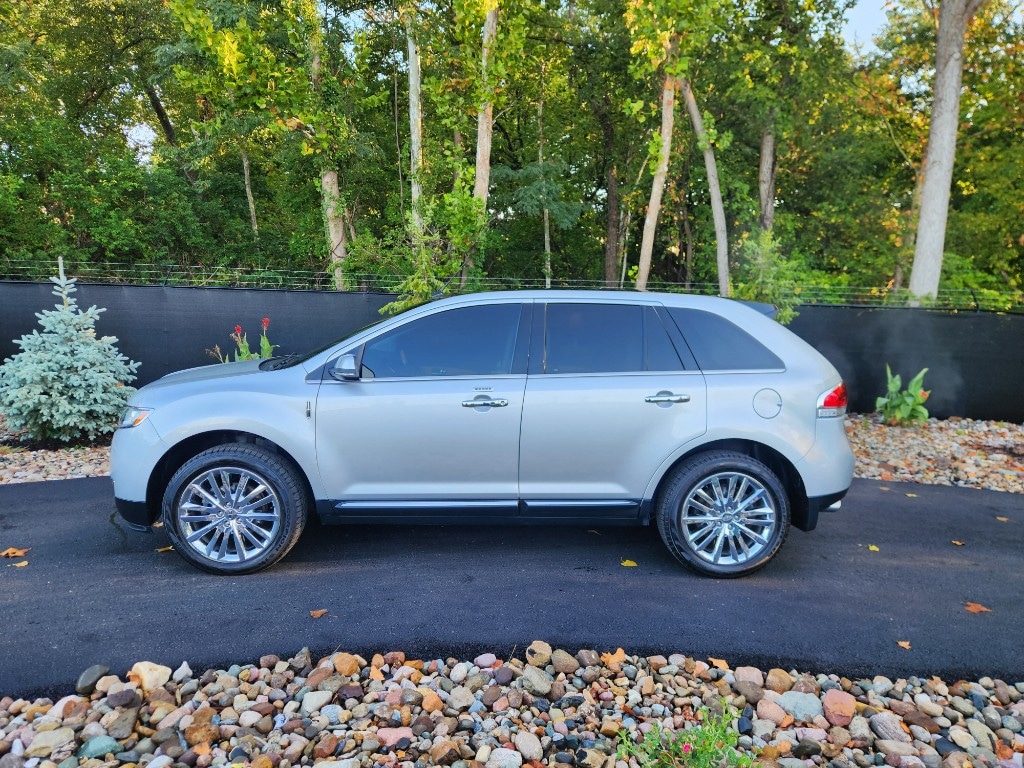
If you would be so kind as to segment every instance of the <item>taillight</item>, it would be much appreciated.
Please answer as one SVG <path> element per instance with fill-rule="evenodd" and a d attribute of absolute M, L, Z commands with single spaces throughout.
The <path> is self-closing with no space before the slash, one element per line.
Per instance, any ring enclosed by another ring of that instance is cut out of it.
<path fill-rule="evenodd" d="M 848 401 L 847 389 L 844 382 L 840 382 L 835 388 L 819 396 L 817 404 L 817 414 L 819 418 L 837 417 L 845 415 L 847 411 Z"/>

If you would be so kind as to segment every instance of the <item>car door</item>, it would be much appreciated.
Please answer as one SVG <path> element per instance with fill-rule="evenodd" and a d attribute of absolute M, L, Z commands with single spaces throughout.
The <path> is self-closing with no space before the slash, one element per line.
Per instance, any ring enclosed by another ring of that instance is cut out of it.
<path fill-rule="evenodd" d="M 316 404 L 316 446 L 320 474 L 333 508 L 320 513 L 338 518 L 436 519 L 440 515 L 464 519 L 515 514 L 517 504 L 519 431 L 524 390 L 529 333 L 528 304 L 500 302 L 457 307 L 419 317 L 370 339 L 359 349 L 360 379 L 340 382 L 325 376 Z"/>
<path fill-rule="evenodd" d="M 524 405 L 520 449 L 520 491 L 526 515 L 546 518 L 599 517 L 606 519 L 636 519 L 647 486 L 663 462 L 680 447 L 706 431 L 706 394 L 703 376 L 692 362 L 686 367 L 677 348 L 654 307 L 636 303 L 582 303 L 565 300 L 535 306 L 533 341 Z"/>

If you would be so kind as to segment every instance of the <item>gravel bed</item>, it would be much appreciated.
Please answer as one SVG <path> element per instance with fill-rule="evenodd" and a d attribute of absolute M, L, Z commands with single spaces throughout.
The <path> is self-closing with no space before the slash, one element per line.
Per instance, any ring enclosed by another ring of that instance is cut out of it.
<path fill-rule="evenodd" d="M 489 652 L 469 660 L 412 660 L 400 652 L 374 655 L 371 660 L 339 651 L 316 662 L 305 648 L 288 660 L 269 654 L 258 661 L 195 674 L 185 662 L 177 669 L 141 661 L 121 677 L 98 665 L 84 670 L 74 692 L 57 700 L 0 698 L 0 768 L 210 768 L 214 766 L 354 768 L 545 768 L 649 768 L 617 753 L 623 739 L 638 741 L 656 727 L 707 748 L 707 741 L 693 738 L 703 719 L 723 712 L 737 733 L 739 752 L 770 768 L 874 768 L 1021 768 L 1024 751 L 1024 684 L 983 678 L 976 682 L 886 678 L 856 679 L 778 669 L 732 668 L 722 659 L 703 661 L 681 655 L 641 657 L 583 649 L 574 654 L 535 640 L 520 658 L 502 659 Z M 673 766 L 718 765 L 707 755 L 695 754 Z"/>
<path fill-rule="evenodd" d="M 857 458 L 855 475 L 861 478 L 970 487 L 1024 494 L 1024 425 L 966 419 L 932 420 L 919 426 L 895 427 L 884 425 L 878 416 L 852 414 L 846 421 L 847 432 Z M 26 450 L 16 445 L 15 436 L 8 431 L 0 414 L 0 484 L 109 475 L 109 449 L 105 447 L 72 448 L 63 450 Z"/>

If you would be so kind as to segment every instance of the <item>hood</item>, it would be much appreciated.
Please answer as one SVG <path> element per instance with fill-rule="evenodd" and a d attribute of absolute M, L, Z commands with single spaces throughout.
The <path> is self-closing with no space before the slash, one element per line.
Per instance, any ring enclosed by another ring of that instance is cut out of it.
<path fill-rule="evenodd" d="M 216 363 L 175 372 L 164 376 L 140 389 L 140 391 L 150 392 L 168 387 L 186 383 L 217 380 L 238 377 L 258 372 L 262 360 L 256 359 L 234 363 Z"/>

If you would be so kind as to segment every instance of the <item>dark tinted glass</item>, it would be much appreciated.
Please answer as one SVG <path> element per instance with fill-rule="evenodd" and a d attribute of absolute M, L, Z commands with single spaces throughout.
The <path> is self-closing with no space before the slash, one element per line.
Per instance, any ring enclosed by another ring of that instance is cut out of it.
<path fill-rule="evenodd" d="M 751 335 L 723 317 L 706 311 L 692 309 L 668 308 L 669 313 L 683 335 L 701 369 L 705 371 L 726 370 L 777 370 L 786 367 L 779 358 Z"/>
<path fill-rule="evenodd" d="M 644 370 L 642 308 L 638 306 L 599 304 L 547 304 L 544 369 L 546 373 L 590 373 L 640 371 Z"/>
<path fill-rule="evenodd" d="M 653 308 L 648 308 L 645 313 L 646 369 L 650 371 L 673 371 L 682 370 L 683 366 L 670 338 L 662 323 Z"/>
<path fill-rule="evenodd" d="M 457 308 L 418 319 L 367 343 L 363 356 L 363 375 L 381 378 L 508 374 L 511 370 L 521 309 L 519 304 L 498 304 Z"/>

